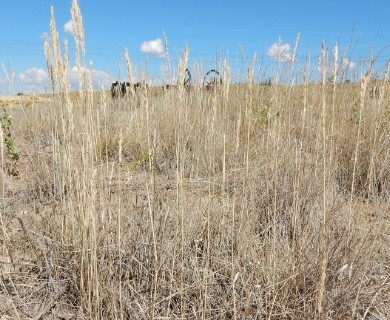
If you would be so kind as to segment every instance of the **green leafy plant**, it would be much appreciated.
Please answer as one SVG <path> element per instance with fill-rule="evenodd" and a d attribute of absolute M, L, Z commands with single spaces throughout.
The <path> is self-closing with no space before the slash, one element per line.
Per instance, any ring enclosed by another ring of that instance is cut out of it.
<path fill-rule="evenodd" d="M 151 163 L 154 165 L 155 164 L 154 155 L 153 151 L 152 151 L 148 153 L 147 151 L 143 151 L 138 159 L 138 160 L 134 167 L 135 170 L 138 170 L 142 168 L 147 168 L 148 164 Z"/>
<path fill-rule="evenodd" d="M 252 112 L 256 121 L 260 123 L 265 125 L 268 124 L 269 121 L 268 108 L 267 106 L 263 106 L 261 107 L 256 107 L 252 108 Z"/>
<path fill-rule="evenodd" d="M 14 144 L 11 133 L 12 115 L 8 113 L 3 108 L 3 114 L 0 119 L 1 123 L 1 127 L 3 131 L 4 135 L 4 143 L 7 149 L 8 154 L 11 159 L 13 162 L 17 162 L 19 160 L 20 154 L 19 150 L 18 150 Z"/>

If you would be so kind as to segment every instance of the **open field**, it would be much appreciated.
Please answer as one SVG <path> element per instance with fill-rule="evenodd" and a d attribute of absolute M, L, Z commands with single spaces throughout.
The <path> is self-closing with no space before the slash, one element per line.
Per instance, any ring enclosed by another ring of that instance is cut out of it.
<path fill-rule="evenodd" d="M 54 36 L 52 47 L 45 49 L 57 94 L 26 103 L 7 102 L 2 96 L 1 164 L 0 253 L 0 319 L 350 319 L 390 319 L 390 112 L 389 63 L 384 67 L 381 81 L 372 82 L 372 65 L 358 84 L 339 80 L 339 72 L 328 60 L 340 61 L 322 52 L 322 78 L 315 83 L 309 80 L 305 70 L 296 71 L 303 79 L 301 85 L 291 85 L 294 75 L 290 64 L 285 66 L 284 78 L 275 84 L 258 84 L 253 81 L 253 69 L 248 68 L 247 82 L 231 85 L 228 66 L 222 67 L 224 82 L 208 91 L 196 84 L 188 91 L 182 85 L 167 91 L 143 88 L 123 98 L 111 99 L 109 91 L 94 92 L 88 81 L 88 74 L 80 74 L 86 81 L 79 92 L 70 92 L 67 59 L 59 53 L 59 45 Z M 179 78 L 184 76 L 186 57 L 179 64 Z M 129 79 L 132 70 L 128 59 Z"/>
<path fill-rule="evenodd" d="M 95 94 L 87 104 L 76 98 L 67 102 L 64 95 L 23 108 L 11 124 L 13 141 L 20 153 L 18 162 L 10 161 L 6 147 L 2 147 L 2 270 L 0 311 L 9 317 L 25 319 L 42 315 L 42 319 L 111 318 L 121 315 L 129 319 L 172 318 L 309 319 L 318 314 L 318 299 L 322 289 L 322 312 L 332 319 L 355 318 L 385 319 L 389 317 L 389 167 L 388 100 L 357 96 L 342 84 L 333 87 L 311 86 L 304 87 L 256 86 L 246 85 L 232 86 L 228 96 L 225 91 L 206 92 L 198 88 L 188 93 L 175 90 L 157 96 L 145 91 L 133 98 L 112 100 L 104 92 Z"/>

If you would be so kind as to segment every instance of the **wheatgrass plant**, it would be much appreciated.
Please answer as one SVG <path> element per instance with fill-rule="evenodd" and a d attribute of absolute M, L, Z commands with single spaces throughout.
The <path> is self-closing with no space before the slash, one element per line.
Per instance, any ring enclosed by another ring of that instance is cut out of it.
<path fill-rule="evenodd" d="M 242 83 L 232 83 L 232 62 L 220 60 L 224 85 L 211 90 L 203 90 L 199 80 L 189 91 L 180 88 L 189 60 L 188 48 L 178 66 L 179 87 L 165 91 L 145 85 L 128 97 L 112 100 L 106 91 L 93 92 L 91 64 L 87 66 L 81 15 L 78 3 L 74 0 L 71 7 L 76 41 L 76 62 L 80 80 L 77 92 L 71 91 L 69 78 L 71 53 L 58 37 L 53 8 L 51 14 L 52 41 L 44 46 L 54 93 L 43 102 L 13 117 L 12 136 L 20 151 L 16 177 L 8 173 L 3 143 L 0 150 L 2 172 L 0 314 L 10 318 L 61 319 L 390 319 L 389 247 L 390 178 L 389 93 L 389 63 L 382 69 L 378 97 L 370 97 L 369 90 L 373 72 L 379 70 L 374 59 L 359 83 L 345 81 L 350 75 L 336 46 L 332 51 L 323 44 L 318 65 L 313 65 L 309 55 L 301 71 L 297 63 L 298 35 L 291 61 L 272 66 L 272 83 L 260 75 L 262 61 L 256 57 L 242 63 Z M 125 49 L 127 73 L 130 82 L 135 69 Z M 193 65 L 195 79 L 202 79 L 202 61 Z M 141 70 L 139 78 L 147 82 L 146 73 Z M 320 66 L 320 72 L 314 80 L 312 74 Z"/>
<path fill-rule="evenodd" d="M 130 88 L 131 97 L 134 99 L 135 92 L 134 89 L 133 85 L 131 85 L 132 84 L 134 84 L 133 72 L 133 68 L 128 52 L 127 48 L 125 48 L 125 57 L 127 73 L 128 77 L 128 81 L 130 82 Z"/>
<path fill-rule="evenodd" d="M 168 79 L 171 80 L 172 75 L 171 64 L 171 60 L 168 43 L 168 39 L 166 34 L 167 33 L 163 32 L 164 44 L 165 56 L 166 60 L 166 64 L 164 65 L 163 65 L 162 73 L 164 84 Z"/>

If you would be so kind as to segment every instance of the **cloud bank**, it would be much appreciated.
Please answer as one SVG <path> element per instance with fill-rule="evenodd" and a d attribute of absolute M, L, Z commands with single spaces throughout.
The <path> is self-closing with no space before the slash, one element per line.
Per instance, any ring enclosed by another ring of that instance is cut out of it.
<path fill-rule="evenodd" d="M 0 77 L 0 94 L 13 94 L 17 92 L 23 92 L 27 94 L 38 93 L 45 93 L 51 91 L 49 77 L 47 71 L 41 68 L 29 68 L 15 75 L 11 87 L 4 78 Z M 91 76 L 92 80 L 92 85 L 94 90 L 109 89 L 114 78 L 109 74 L 103 71 L 94 69 L 92 71 L 92 75 L 90 68 L 85 70 L 87 76 Z M 78 81 L 78 71 L 77 67 L 73 67 L 70 71 L 70 78 L 71 90 L 78 90 L 79 86 Z"/>
<path fill-rule="evenodd" d="M 267 54 L 273 61 L 282 62 L 287 62 L 292 61 L 292 55 L 290 51 L 290 44 L 286 43 L 283 43 L 281 39 L 279 39 L 279 41 L 271 45 L 272 46 L 268 49 Z"/>
<path fill-rule="evenodd" d="M 18 77 L 21 83 L 28 84 L 32 84 L 41 85 L 47 83 L 48 79 L 48 76 L 46 71 L 40 68 L 30 68 L 21 73 L 20 73 Z"/>
<path fill-rule="evenodd" d="M 162 39 L 154 39 L 156 40 L 147 41 L 143 42 L 140 47 L 141 52 L 145 54 L 151 55 L 159 57 L 165 57 L 165 51 Z"/>
<path fill-rule="evenodd" d="M 110 87 L 113 80 L 112 76 L 105 72 L 100 70 L 97 70 L 93 69 L 92 72 L 92 83 L 93 87 L 95 90 L 99 90 L 103 87 L 105 89 L 111 88 Z M 79 88 L 78 79 L 78 69 L 75 65 L 70 71 L 70 77 L 71 89 L 75 90 Z M 81 71 L 86 73 L 87 77 L 91 75 L 91 70 L 89 69 L 82 68 Z"/>

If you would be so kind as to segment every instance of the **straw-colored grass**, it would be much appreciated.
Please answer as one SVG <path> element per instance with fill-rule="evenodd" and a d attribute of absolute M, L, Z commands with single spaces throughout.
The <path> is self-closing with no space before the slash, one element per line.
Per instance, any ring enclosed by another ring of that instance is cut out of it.
<path fill-rule="evenodd" d="M 57 94 L 50 99 L 24 109 L 14 116 L 11 129 L 13 142 L 20 151 L 19 162 L 11 161 L 5 147 L 1 147 L 2 183 L 1 233 L 0 319 L 390 319 L 390 224 L 389 89 L 387 64 L 373 96 L 371 74 L 376 65 L 369 66 L 360 83 L 336 82 L 340 75 L 338 50 L 329 58 L 325 46 L 321 55 L 322 82 L 309 82 L 308 64 L 301 73 L 302 85 L 287 85 L 299 72 L 289 63 L 279 72 L 281 84 L 261 85 L 254 80 L 256 57 L 250 67 L 245 84 L 232 84 L 229 65 L 223 64 L 223 85 L 215 90 L 203 90 L 200 84 L 188 90 L 180 86 L 169 91 L 143 87 L 125 98 L 112 100 L 108 92 L 93 92 L 88 67 L 84 65 L 84 42 L 80 12 L 74 0 L 71 13 L 75 24 L 80 85 L 78 94 L 70 92 L 68 52 L 61 53 L 53 12 L 51 27 L 53 43 L 44 48 Z M 179 79 L 183 79 L 188 59 L 188 49 L 178 68 Z M 128 77 L 132 79 L 132 64 L 126 50 Z"/>

